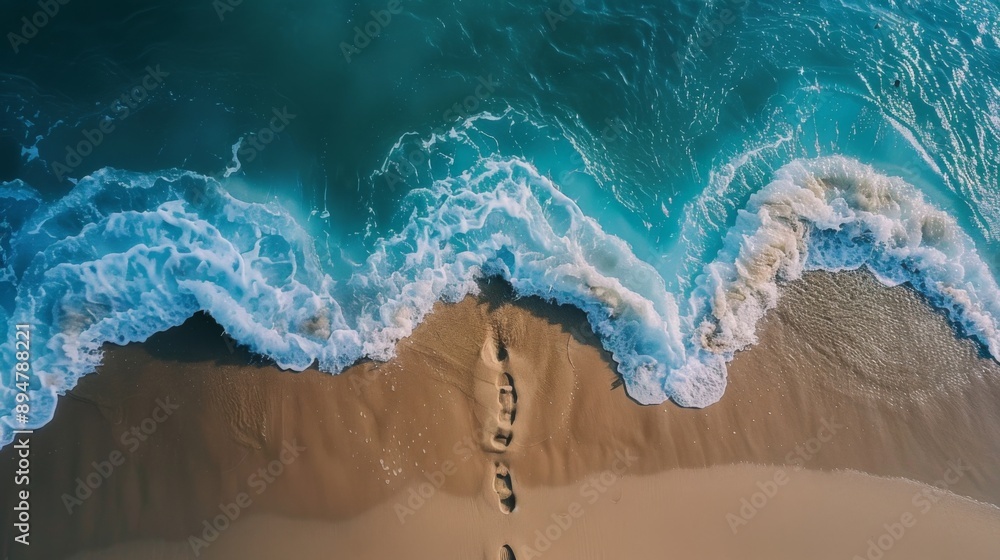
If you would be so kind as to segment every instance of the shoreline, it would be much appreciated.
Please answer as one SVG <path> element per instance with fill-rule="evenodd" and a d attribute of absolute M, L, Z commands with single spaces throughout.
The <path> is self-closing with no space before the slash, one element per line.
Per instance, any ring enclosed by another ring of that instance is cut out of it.
<path fill-rule="evenodd" d="M 962 471 L 947 487 L 949 513 L 979 520 L 970 543 L 1000 526 L 999 412 L 1000 365 L 982 358 L 974 341 L 957 337 L 948 321 L 907 288 L 885 288 L 865 273 L 813 273 L 791 286 L 760 328 L 760 342 L 730 363 L 730 386 L 721 402 L 704 409 L 684 409 L 672 404 L 641 406 L 627 398 L 609 359 L 579 311 L 529 298 L 512 300 L 501 287 L 455 304 L 440 304 L 387 363 L 362 363 L 338 375 L 280 372 L 227 345 L 218 326 L 202 318 L 132 346 L 109 348 L 100 372 L 87 377 L 58 407 L 55 420 L 36 434 L 34 528 L 62 538 L 37 540 L 28 557 L 63 558 L 82 550 L 121 549 L 152 540 L 175 552 L 198 548 L 202 558 L 270 557 L 259 551 L 289 545 L 288 536 L 311 523 L 344 528 L 341 542 L 315 537 L 327 547 L 347 545 L 355 532 L 374 531 L 396 515 L 391 531 L 351 545 L 424 552 L 452 533 L 405 529 L 429 523 L 431 504 L 399 519 L 395 504 L 412 489 L 433 487 L 433 504 L 450 504 L 439 513 L 465 529 L 465 559 L 507 545 L 523 560 L 525 518 L 541 520 L 566 510 L 567 489 L 575 489 L 635 455 L 619 482 L 627 520 L 677 515 L 643 496 L 671 496 L 682 491 L 677 480 L 691 475 L 698 500 L 736 505 L 754 495 L 756 483 L 786 487 L 765 472 L 794 469 L 795 479 L 836 478 L 780 493 L 799 505 L 774 518 L 822 534 L 848 541 L 869 531 L 845 503 L 846 527 L 826 532 L 809 512 L 807 496 L 833 501 L 833 487 L 865 504 L 859 489 L 873 483 L 882 497 Z M 622 552 L 614 543 L 565 538 L 546 558 L 586 550 L 618 550 L 616 557 L 653 558 L 667 535 L 674 542 L 718 542 L 718 555 L 735 543 L 724 509 L 706 507 L 714 526 L 662 532 Z M 242 515 L 211 546 L 200 549 L 188 540 L 205 534 L 204 522 L 220 514 L 220 506 L 236 505 Z M 763 522 L 739 529 L 766 556 L 791 558 L 809 543 L 768 548 Z M 118 450 L 125 459 L 83 499 L 69 481 L 84 480 Z M 613 519 L 615 494 L 598 493 L 605 499 L 589 518 Z M 751 482 L 738 491 L 711 488 L 730 479 Z M 257 526 L 262 517 L 289 528 L 273 534 Z M 147 439 L 123 440 L 136 426 Z M 948 527 L 948 516 L 921 526 Z M 236 556 L 224 555 L 244 544 L 250 548 Z M 1 464 L 10 465 L 10 449 L 3 450 Z M 5 542 L 12 558 L 21 552 Z M 66 494 L 81 502 L 66 506 Z M 0 489 L 8 504 L 10 487 Z"/>

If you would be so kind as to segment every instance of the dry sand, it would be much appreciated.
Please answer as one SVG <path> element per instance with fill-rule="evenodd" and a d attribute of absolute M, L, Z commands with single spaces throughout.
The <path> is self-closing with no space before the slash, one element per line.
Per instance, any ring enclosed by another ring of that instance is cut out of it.
<path fill-rule="evenodd" d="M 27 550 L 4 539 L 10 558 L 368 558 L 503 559 L 506 544 L 516 557 L 658 559 L 674 554 L 698 558 L 1000 558 L 1000 508 L 1000 453 L 1000 368 L 906 288 L 884 289 L 866 274 L 814 274 L 792 285 L 760 331 L 760 343 L 730 364 L 730 386 L 722 401 L 704 410 L 636 405 L 618 385 L 614 369 L 579 312 L 530 299 L 513 300 L 495 285 L 482 297 L 439 307 L 386 364 L 361 364 L 338 376 L 281 372 L 229 347 L 215 325 L 202 318 L 141 344 L 108 349 L 104 366 L 61 402 L 54 421 L 35 434 L 32 481 L 33 543 Z M 117 452 L 123 459 L 90 495 L 65 507 L 78 485 Z M 13 464 L 10 448 L 0 454 L 6 470 Z M 126 435 L 136 425 L 145 441 Z M 211 524 L 227 527 L 215 539 Z M 14 500 L 3 486 L 3 504 Z"/>

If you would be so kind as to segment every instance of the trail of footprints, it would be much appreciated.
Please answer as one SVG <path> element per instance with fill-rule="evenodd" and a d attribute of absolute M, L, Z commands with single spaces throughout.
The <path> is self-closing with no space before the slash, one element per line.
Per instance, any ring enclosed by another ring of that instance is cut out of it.
<path fill-rule="evenodd" d="M 498 417 L 498 429 L 493 436 L 492 447 L 497 453 L 503 453 L 509 446 L 513 437 L 512 427 L 516 417 L 517 401 L 517 394 L 512 376 L 506 372 L 501 372 L 496 383 L 498 391 L 499 408 Z M 511 513 L 516 505 L 516 498 L 513 490 L 511 474 L 507 466 L 498 460 L 495 464 L 495 477 L 493 483 L 493 487 L 497 495 L 500 510 L 505 514 Z M 501 548 L 499 554 L 499 560 L 517 560 L 510 545 L 505 544 Z M 506 365 L 508 354 L 503 344 L 498 343 L 497 359 Z"/>

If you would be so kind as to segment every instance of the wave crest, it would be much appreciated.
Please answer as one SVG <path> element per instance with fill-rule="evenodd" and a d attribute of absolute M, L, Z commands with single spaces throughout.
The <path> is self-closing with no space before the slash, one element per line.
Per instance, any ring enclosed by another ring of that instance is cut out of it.
<path fill-rule="evenodd" d="M 27 427 L 37 427 L 50 420 L 57 397 L 100 364 L 102 344 L 136 342 L 180 324 L 197 311 L 209 312 L 234 339 L 287 369 L 300 370 L 313 366 L 335 373 L 364 357 L 386 361 L 439 300 L 456 301 L 477 291 L 477 280 L 486 275 L 501 275 L 521 294 L 580 307 L 616 362 L 630 396 L 647 405 L 671 399 L 682 406 L 706 406 L 720 399 L 726 384 L 726 361 L 756 341 L 756 325 L 778 301 L 781 282 L 797 279 L 807 270 L 843 270 L 867 266 L 886 285 L 909 282 L 999 357 L 1000 289 L 970 240 L 951 217 L 926 202 L 917 188 L 849 159 L 837 157 L 794 162 L 786 166 L 740 210 L 716 258 L 698 275 L 684 317 L 656 268 L 638 258 L 625 241 L 607 232 L 526 161 L 495 158 L 480 159 L 470 170 L 411 192 L 405 200 L 403 228 L 377 242 L 366 262 L 349 270 L 335 270 L 308 234 L 279 206 L 245 203 L 231 197 L 212 179 L 176 170 L 153 176 L 106 169 L 82 180 L 66 198 L 47 206 L 28 186 L 12 183 L 4 210 L 11 234 L 0 255 L 0 300 L 8 333 L 15 323 L 32 323 L 36 331 L 32 396 L 35 416 Z M 13 379 L 5 376 L 0 398 L 9 411 L 16 395 Z M 11 441 L 14 418 L 4 415 L 0 441 Z"/>

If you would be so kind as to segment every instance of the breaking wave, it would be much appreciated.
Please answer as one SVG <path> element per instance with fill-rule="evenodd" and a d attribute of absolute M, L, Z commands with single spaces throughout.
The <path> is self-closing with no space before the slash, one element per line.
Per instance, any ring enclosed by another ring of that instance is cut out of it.
<path fill-rule="evenodd" d="M 648 405 L 669 399 L 683 406 L 704 407 L 720 399 L 726 386 L 726 361 L 756 341 L 757 322 L 778 302 L 781 283 L 798 279 L 806 270 L 845 270 L 866 266 L 886 285 L 909 283 L 950 315 L 954 323 L 1000 358 L 1000 288 L 971 241 L 952 217 L 928 203 L 918 189 L 849 158 L 839 157 L 793 161 L 777 171 L 771 181 L 752 196 L 724 236 L 721 250 L 706 264 L 685 296 L 671 292 L 657 269 L 637 256 L 626 241 L 610 233 L 526 160 L 493 156 L 479 159 L 469 169 L 407 193 L 398 216 L 402 226 L 378 240 L 364 263 L 337 267 L 310 234 L 282 206 L 237 201 L 214 179 L 183 171 L 144 174 L 105 169 L 85 178 L 65 198 L 48 204 L 29 186 L 17 180 L 0 190 L 0 317 L 10 338 L 17 323 L 33 327 L 32 417 L 26 427 L 14 422 L 13 356 L 3 355 L 1 443 L 10 443 L 14 429 L 39 427 L 52 418 L 57 397 L 100 366 L 102 345 L 136 342 L 180 324 L 200 310 L 211 314 L 235 340 L 292 371 L 314 366 L 333 374 L 364 358 L 390 360 L 397 342 L 410 334 L 438 301 L 455 301 L 478 291 L 478 278 L 503 276 L 521 296 L 535 296 L 581 308 L 616 363 L 631 397 Z"/>

